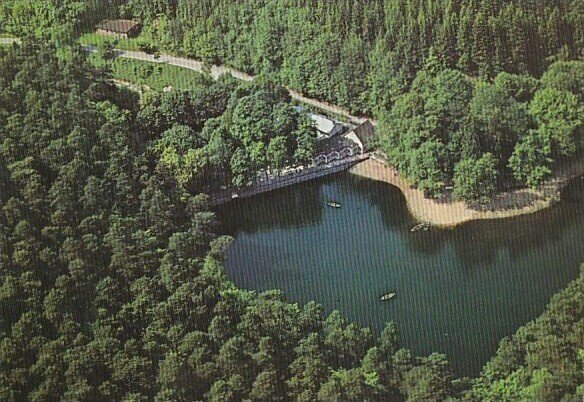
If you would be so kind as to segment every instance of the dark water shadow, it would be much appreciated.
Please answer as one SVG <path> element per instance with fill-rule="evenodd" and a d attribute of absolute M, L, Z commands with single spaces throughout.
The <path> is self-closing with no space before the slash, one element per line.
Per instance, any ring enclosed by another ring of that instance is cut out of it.
<path fill-rule="evenodd" d="M 334 181 L 337 175 L 284 188 L 244 199 L 236 200 L 216 208 L 217 215 L 220 219 L 222 232 L 235 236 L 240 233 L 252 233 L 276 227 L 284 229 L 291 229 L 316 225 L 322 220 L 324 204 L 321 186 Z"/>
<path fill-rule="evenodd" d="M 491 265 L 500 249 L 507 249 L 512 259 L 518 258 L 529 250 L 537 250 L 561 237 L 568 229 L 581 224 L 584 220 L 584 179 L 576 178 L 562 191 L 561 202 L 550 208 L 531 214 L 505 219 L 484 220 L 469 222 L 451 229 L 431 229 L 427 232 L 411 233 L 407 230 L 403 236 L 408 246 L 417 252 L 430 256 L 438 254 L 447 246 L 454 248 L 458 256 L 470 270 Z M 405 199 L 398 188 L 391 186 L 391 193 L 385 192 L 370 195 L 370 201 L 379 208 L 382 213 L 384 225 L 395 229 L 396 216 L 408 215 L 409 219 L 401 217 L 400 222 L 412 223 L 413 219 L 407 210 Z M 469 247 L 470 243 L 475 247 Z M 397 198 L 401 198 L 401 203 Z"/>
<path fill-rule="evenodd" d="M 408 210 L 406 200 L 402 193 L 398 188 L 386 183 L 356 176 L 352 176 L 346 179 L 360 195 L 361 198 L 366 200 L 380 211 L 382 222 L 387 227 L 401 231 L 410 228 L 415 224 L 415 220 Z"/>

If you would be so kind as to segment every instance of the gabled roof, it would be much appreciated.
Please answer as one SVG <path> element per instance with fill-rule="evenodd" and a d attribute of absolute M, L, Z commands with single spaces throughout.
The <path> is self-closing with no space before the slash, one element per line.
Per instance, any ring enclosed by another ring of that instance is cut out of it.
<path fill-rule="evenodd" d="M 360 146 L 361 152 L 365 152 L 371 149 L 373 140 L 375 135 L 374 128 L 373 124 L 368 120 L 356 127 L 351 131 L 343 136 L 347 139 Z"/>
<path fill-rule="evenodd" d="M 120 19 L 116 20 L 104 20 L 95 26 L 99 29 L 102 29 L 118 33 L 127 33 L 140 24 L 139 22 L 131 20 Z"/>
<path fill-rule="evenodd" d="M 337 134 L 343 130 L 343 126 L 342 124 L 327 117 L 317 114 L 308 112 L 307 115 L 313 122 L 316 129 L 321 133 L 328 138 Z M 294 109 L 300 113 L 304 111 L 304 108 L 301 106 L 295 106 Z"/>
<path fill-rule="evenodd" d="M 318 131 L 328 135 L 332 134 L 335 129 L 337 123 L 332 120 L 320 115 L 314 114 L 310 114 L 309 116 L 313 121 Z"/>
<path fill-rule="evenodd" d="M 367 119 L 365 122 L 355 128 L 353 131 L 363 144 L 369 143 L 375 136 L 375 132 L 373 124 Z"/>

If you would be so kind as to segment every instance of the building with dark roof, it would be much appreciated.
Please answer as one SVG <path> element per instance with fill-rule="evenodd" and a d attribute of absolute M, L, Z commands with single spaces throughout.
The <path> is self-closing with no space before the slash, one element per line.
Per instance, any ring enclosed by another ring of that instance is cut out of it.
<path fill-rule="evenodd" d="M 140 32 L 141 28 L 141 23 L 131 20 L 117 19 L 119 20 L 105 20 L 99 23 L 96 27 L 96 33 L 104 35 L 113 36 L 117 38 L 126 39 L 138 36 Z"/>
<path fill-rule="evenodd" d="M 355 128 L 344 136 L 358 145 L 362 153 L 369 151 L 373 145 L 373 141 L 375 137 L 375 131 L 372 122 L 368 120 L 363 123 Z"/>

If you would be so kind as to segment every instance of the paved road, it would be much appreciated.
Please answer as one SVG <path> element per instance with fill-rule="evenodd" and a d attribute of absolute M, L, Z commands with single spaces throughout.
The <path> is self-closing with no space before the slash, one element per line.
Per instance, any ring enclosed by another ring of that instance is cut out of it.
<path fill-rule="evenodd" d="M 164 63 L 185 68 L 199 72 L 203 72 L 203 63 L 199 61 L 191 59 L 171 56 L 163 54 L 158 57 L 142 52 L 136 51 L 116 50 L 118 57 L 133 59 L 158 63 Z M 345 117 L 351 122 L 359 124 L 367 120 L 367 118 L 353 115 L 345 109 L 325 102 L 306 97 L 295 91 L 290 90 L 291 97 L 301 102 L 321 109 L 327 112 Z M 224 74 L 230 74 L 236 78 L 245 81 L 252 81 L 255 77 L 228 67 L 212 65 L 211 68 L 211 76 L 215 79 Z M 92 46 L 84 46 L 84 49 L 90 52 L 97 52 L 96 48 Z"/>

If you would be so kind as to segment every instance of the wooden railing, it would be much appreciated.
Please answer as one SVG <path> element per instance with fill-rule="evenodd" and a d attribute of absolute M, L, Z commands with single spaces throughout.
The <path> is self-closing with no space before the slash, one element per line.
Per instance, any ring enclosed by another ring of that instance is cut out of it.
<path fill-rule="evenodd" d="M 328 163 L 324 164 L 314 164 L 305 168 L 289 168 L 286 173 L 279 175 L 266 176 L 265 174 L 260 175 L 256 178 L 255 182 L 248 186 L 240 188 L 227 189 L 210 194 L 210 202 L 211 206 L 215 206 L 223 204 L 235 199 L 248 197 L 292 185 L 312 180 L 345 170 L 357 163 L 369 158 L 369 154 L 353 154 L 345 153 L 346 157 L 339 157 L 344 151 L 335 151 L 326 155 Z"/>

